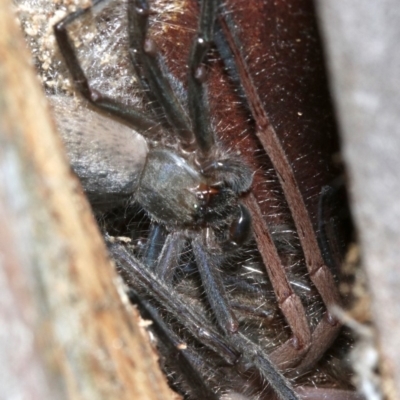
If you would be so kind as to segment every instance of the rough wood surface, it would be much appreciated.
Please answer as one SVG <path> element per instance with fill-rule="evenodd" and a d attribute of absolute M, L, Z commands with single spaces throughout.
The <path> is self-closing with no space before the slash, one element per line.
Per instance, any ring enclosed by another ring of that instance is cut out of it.
<path fill-rule="evenodd" d="M 123 300 L 121 284 L 107 258 L 106 251 L 88 205 L 81 192 L 80 185 L 70 171 L 49 117 L 47 103 L 29 61 L 29 56 L 16 23 L 8 0 L 0 0 L 0 258 L 0 321 L 1 331 L 0 352 L 2 359 L 0 370 L 0 398 L 48 399 L 171 399 L 173 396 L 158 368 L 156 357 L 143 328 L 139 325 L 137 313 Z"/>
<path fill-rule="evenodd" d="M 391 389 L 386 391 L 389 399 L 400 399 L 400 327 L 399 323 L 400 317 L 400 209 L 399 205 L 400 187 L 399 161 L 400 147 L 400 55 L 398 48 L 400 33 L 400 6 L 397 0 L 348 1 L 344 0 L 325 0 L 318 2 L 321 19 L 321 27 L 326 39 L 328 62 L 332 79 L 332 86 L 342 132 L 344 156 L 348 169 L 353 210 L 360 240 L 362 258 L 368 277 L 372 298 L 373 320 L 377 330 L 383 370 L 388 388 L 388 378 L 393 379 Z"/>

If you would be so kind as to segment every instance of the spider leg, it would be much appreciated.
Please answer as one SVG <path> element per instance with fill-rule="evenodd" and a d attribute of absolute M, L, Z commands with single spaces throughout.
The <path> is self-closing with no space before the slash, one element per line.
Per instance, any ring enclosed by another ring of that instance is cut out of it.
<path fill-rule="evenodd" d="M 207 381 L 201 372 L 206 370 L 206 362 L 199 352 L 189 347 L 185 348 L 181 348 L 182 344 L 182 340 L 166 325 L 162 318 L 154 307 L 144 300 L 131 288 L 128 293 L 131 302 L 137 305 L 143 318 L 148 319 L 152 321 L 152 328 L 157 335 L 158 339 L 157 346 L 162 348 L 161 354 L 168 356 L 168 363 L 172 363 L 175 370 L 181 375 L 185 377 L 185 382 L 190 386 L 191 390 L 197 398 L 214 400 L 218 400 L 219 396 L 212 392 L 206 383 Z"/>
<path fill-rule="evenodd" d="M 237 350 L 241 352 L 245 361 L 249 362 L 256 367 L 262 376 L 271 386 L 279 397 L 281 400 L 298 400 L 299 398 L 294 390 L 288 381 L 276 367 L 275 364 L 266 354 L 261 348 L 252 342 L 242 334 L 239 333 L 231 336 L 231 340 Z"/>
<path fill-rule="evenodd" d="M 219 265 L 218 256 L 213 256 L 207 249 L 204 237 L 207 233 L 207 229 L 203 231 L 202 238 L 194 238 L 191 243 L 193 252 L 195 256 L 196 262 L 208 300 L 215 314 L 218 323 L 223 330 L 229 337 L 232 334 L 237 332 L 239 327 L 238 322 L 229 304 L 222 278 L 219 269 Z"/>
<path fill-rule="evenodd" d="M 154 275 L 121 245 L 107 238 L 107 243 L 109 251 L 116 263 L 118 271 L 128 286 L 133 288 L 140 295 L 144 294 L 151 297 L 181 324 L 187 328 L 195 339 L 220 356 L 225 363 L 232 366 L 243 367 L 247 370 L 249 366 L 255 367 L 258 372 L 272 387 L 282 400 L 298 400 L 299 398 L 287 380 L 276 368 L 262 349 L 240 333 L 232 334 L 228 340 L 212 328 L 200 311 L 187 304 L 177 292 L 171 297 L 171 288 L 165 285 L 158 277 Z"/>
<path fill-rule="evenodd" d="M 251 316 L 263 319 L 265 321 L 272 321 L 274 315 L 272 311 L 261 309 L 258 307 L 248 305 L 237 302 L 231 302 L 231 308 L 249 316 Z"/>
<path fill-rule="evenodd" d="M 194 134 L 204 136 L 197 139 L 200 144 L 204 140 L 203 152 L 208 151 L 214 138 L 209 131 L 209 126 L 204 126 L 209 120 L 203 121 L 201 116 L 207 109 L 205 102 L 203 79 L 199 71 L 200 65 L 203 61 L 213 37 L 214 25 L 217 13 L 218 2 L 206 0 L 202 2 L 199 28 L 199 32 L 194 42 L 190 57 L 189 92 L 189 105 L 194 125 L 198 127 Z M 299 298 L 293 291 L 281 266 L 281 262 L 268 230 L 264 228 L 263 232 L 269 239 L 269 254 L 263 253 L 265 265 L 272 265 L 273 271 L 269 270 L 269 275 L 277 295 L 280 306 L 292 330 L 294 336 L 291 341 L 293 350 L 298 360 L 299 355 L 307 351 L 311 339 L 311 335 L 303 306 Z M 219 321 L 223 323 L 223 329 L 231 329 L 238 325 L 228 304 L 222 283 L 218 278 L 217 268 L 210 267 L 208 271 L 200 271 L 210 301 Z M 201 270 L 213 262 L 201 253 L 203 248 L 196 243 L 192 243 L 197 247 L 194 251 L 196 255 L 199 259 L 198 265 Z M 196 119 L 200 120 L 197 126 Z M 210 134 L 212 139 L 207 139 Z"/>
<path fill-rule="evenodd" d="M 304 308 L 299 297 L 292 289 L 284 271 L 279 255 L 270 233 L 264 221 L 260 210 L 256 200 L 252 194 L 245 199 L 246 204 L 253 216 L 253 232 L 262 257 L 267 268 L 268 275 L 277 297 L 279 306 L 287 321 L 293 333 L 293 337 L 287 342 L 271 354 L 271 358 L 279 365 L 283 367 L 287 367 L 299 360 L 299 358 L 308 351 L 311 341 L 311 334 L 305 312 Z"/>
<path fill-rule="evenodd" d="M 201 9 L 199 23 L 198 32 L 193 42 L 190 54 L 189 61 L 188 90 L 188 100 L 189 114 L 193 124 L 193 128 L 197 143 L 201 150 L 204 157 L 208 155 L 214 145 L 215 141 L 214 135 L 211 128 L 208 105 L 204 91 L 204 83 L 206 76 L 206 71 L 203 63 L 211 44 L 214 35 L 214 26 L 218 5 L 218 1 L 212 0 L 203 0 L 201 3 Z"/>
<path fill-rule="evenodd" d="M 278 393 L 282 393 L 282 398 L 287 399 L 295 399 L 289 395 L 295 395 L 283 376 L 276 369 L 266 354 L 253 343 L 240 334 L 235 335 L 238 329 L 238 323 L 227 298 L 223 281 L 218 269 L 218 259 L 207 251 L 204 241 L 208 231 L 203 230 L 203 238 L 194 238 L 191 243 L 204 288 L 212 308 L 216 315 L 218 322 L 222 328 L 229 336 L 235 345 L 235 347 L 242 355 L 243 359 L 255 366 L 264 377 Z M 162 272 L 157 275 L 164 281 L 164 276 L 169 276 L 171 282 L 175 265 L 178 257 L 184 244 L 184 239 L 181 233 L 173 233 L 168 236 L 159 258 L 156 270 Z"/>
<path fill-rule="evenodd" d="M 180 232 L 167 233 L 166 229 L 163 226 L 153 222 L 150 227 L 150 233 L 144 250 L 139 257 L 142 263 L 145 265 L 161 279 L 165 284 L 170 285 L 172 282 L 177 265 L 179 265 L 179 259 L 185 244 L 186 240 L 185 236 Z"/>
<path fill-rule="evenodd" d="M 179 265 L 179 259 L 186 241 L 184 235 L 180 232 L 174 232 L 169 234 L 166 240 L 162 250 L 158 258 L 157 264 L 155 269 L 155 273 L 169 286 L 172 282 L 176 266 Z"/>
<path fill-rule="evenodd" d="M 109 251 L 116 263 L 118 271 L 128 286 L 133 288 L 140 294 L 144 293 L 152 297 L 164 308 L 177 319 L 179 323 L 186 327 L 198 341 L 211 349 L 223 359 L 228 365 L 233 365 L 237 362 L 239 355 L 236 351 L 232 350 L 228 341 L 213 328 L 210 325 L 201 315 L 201 313 L 195 312 L 190 305 L 181 300 L 178 294 L 172 298 L 171 295 L 171 288 L 165 284 L 144 265 L 125 249 L 123 245 L 112 241 L 106 238 Z"/>
<path fill-rule="evenodd" d="M 158 224 L 152 223 L 150 229 L 148 240 L 146 241 L 146 245 L 140 257 L 142 263 L 147 266 L 153 271 L 156 267 L 158 259 L 166 240 L 167 233 L 163 226 Z"/>
<path fill-rule="evenodd" d="M 321 190 L 320 198 L 318 206 L 318 219 L 319 235 L 318 240 L 325 259 L 331 270 L 335 272 L 342 261 L 342 257 L 339 244 L 336 238 L 335 229 L 335 221 L 332 221 L 329 214 L 332 206 L 332 200 L 337 191 L 342 184 L 340 179 L 331 185 L 324 186 Z M 340 328 L 340 323 L 332 328 L 332 323 L 328 312 L 320 322 L 312 334 L 312 345 L 309 352 L 306 356 L 296 368 L 296 372 L 290 375 L 300 374 L 308 370 L 313 364 L 315 360 L 319 359 L 325 350 L 324 349 L 330 346 L 336 337 L 336 333 Z"/>
<path fill-rule="evenodd" d="M 182 145 L 187 148 L 192 148 L 194 144 L 194 139 L 189 119 L 182 105 L 175 95 L 170 83 L 166 77 L 165 66 L 162 70 L 160 66 L 161 61 L 155 44 L 151 39 L 147 38 L 148 20 L 150 13 L 149 5 L 147 0 L 133 0 L 128 2 L 128 29 L 130 53 L 133 64 L 141 64 L 141 69 L 150 90 L 164 110 L 166 118 L 169 123 L 175 130 L 176 134 L 180 137 Z"/>
<path fill-rule="evenodd" d="M 91 12 L 92 8 L 100 5 L 107 0 L 95 0 L 92 7 L 84 9 L 80 9 L 75 12 L 70 14 L 59 22 L 54 27 L 54 31 L 58 46 L 62 54 L 70 72 L 74 83 L 77 89 L 82 95 L 86 99 L 92 104 L 110 114 L 123 120 L 139 131 L 142 132 L 155 128 L 158 124 L 147 117 L 141 112 L 132 108 L 128 108 L 112 99 L 102 95 L 95 90 L 91 89 L 87 78 L 81 67 L 72 43 L 68 34 L 68 26 L 79 18 Z"/>
<path fill-rule="evenodd" d="M 294 172 L 275 131 L 271 124 L 249 74 L 245 59 L 241 53 L 241 48 L 231 26 L 232 22 L 225 11 L 224 15 L 219 14 L 219 20 L 232 52 L 239 76 L 257 127 L 257 135 L 267 154 L 271 160 L 277 173 L 295 224 L 303 250 L 310 278 L 317 289 L 327 309 L 326 314 L 312 334 L 312 348 L 309 352 L 316 362 L 322 356 L 340 330 L 340 324 L 330 313 L 330 308 L 334 305 L 340 304 L 339 292 L 331 272 L 324 262 L 310 218 L 300 191 L 294 176 Z M 285 314 L 288 319 L 296 319 L 296 315 L 290 310 L 291 315 Z M 306 365 L 311 365 L 311 358 Z M 318 338 L 315 334 L 319 334 Z"/>

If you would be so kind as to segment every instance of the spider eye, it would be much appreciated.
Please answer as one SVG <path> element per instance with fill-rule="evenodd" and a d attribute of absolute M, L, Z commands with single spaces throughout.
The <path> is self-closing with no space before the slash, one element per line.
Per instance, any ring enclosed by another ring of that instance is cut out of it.
<path fill-rule="evenodd" d="M 245 207 L 239 203 L 240 212 L 238 218 L 233 221 L 230 228 L 229 237 L 230 244 L 235 246 L 240 246 L 244 244 L 249 238 L 251 233 L 251 225 L 252 219 L 249 210 Z"/>

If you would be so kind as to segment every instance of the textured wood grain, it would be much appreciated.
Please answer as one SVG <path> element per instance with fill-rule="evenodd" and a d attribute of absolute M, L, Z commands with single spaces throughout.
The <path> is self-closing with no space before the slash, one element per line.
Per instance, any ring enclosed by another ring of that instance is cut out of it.
<path fill-rule="evenodd" d="M 2 362 L 0 368 L 0 390 L 2 398 L 51 399 L 169 399 L 173 397 L 158 367 L 155 356 L 143 328 L 139 326 L 137 313 L 123 300 L 121 284 L 107 258 L 106 251 L 87 202 L 82 195 L 80 186 L 67 165 L 59 140 L 55 135 L 44 96 L 30 64 L 28 55 L 8 1 L 2 0 L 0 4 L 0 253 L 0 314 Z"/>
<path fill-rule="evenodd" d="M 372 1 L 366 2 L 360 0 L 351 2 L 332 0 L 318 2 L 321 19 L 321 26 L 326 39 L 328 60 L 331 74 L 331 82 L 342 132 L 344 156 L 348 168 L 353 210 L 360 240 L 361 253 L 371 290 L 373 319 L 377 332 L 382 358 L 382 369 L 386 378 L 385 387 L 389 399 L 400 399 L 400 359 L 399 355 L 400 341 L 400 271 L 399 267 L 400 243 L 400 215 L 399 198 L 400 190 L 399 165 L 400 143 L 400 56 L 398 51 L 400 6 L 397 0 Z M 392 379 L 391 385 L 388 378 Z"/>

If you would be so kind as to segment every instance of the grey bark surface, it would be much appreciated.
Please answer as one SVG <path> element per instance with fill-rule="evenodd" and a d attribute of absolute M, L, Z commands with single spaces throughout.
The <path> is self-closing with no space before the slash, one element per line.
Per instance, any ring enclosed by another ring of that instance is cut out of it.
<path fill-rule="evenodd" d="M 316 3 L 320 12 L 322 33 L 326 42 L 327 58 L 331 76 L 331 84 L 342 134 L 344 157 L 348 172 L 351 201 L 360 242 L 363 263 L 366 269 L 372 295 L 373 318 L 377 329 L 384 373 L 390 375 L 395 389 L 390 397 L 394 399 L 400 398 L 400 216 L 400 177 L 399 168 L 400 146 L 400 5 L 397 0 L 348 1 L 344 0 L 322 0 Z"/>
<path fill-rule="evenodd" d="M 174 398 L 157 364 L 157 359 L 144 330 L 139 324 L 138 315 L 124 298 L 121 283 L 108 259 L 103 242 L 79 183 L 68 166 L 61 144 L 49 115 L 49 107 L 34 72 L 11 6 L 7 0 L 0 0 L 0 300 L 0 397 L 6 399 L 157 399 L 161 400 Z"/>

